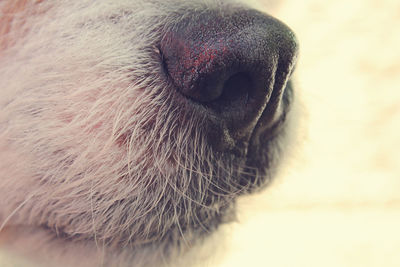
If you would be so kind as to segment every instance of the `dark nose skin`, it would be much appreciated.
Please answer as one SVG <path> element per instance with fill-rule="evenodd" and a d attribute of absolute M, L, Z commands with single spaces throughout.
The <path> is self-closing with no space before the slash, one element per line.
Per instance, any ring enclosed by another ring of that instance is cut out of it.
<path fill-rule="evenodd" d="M 209 11 L 187 17 L 166 32 L 162 40 L 160 49 L 164 59 L 165 69 L 177 89 L 183 96 L 204 107 L 224 126 L 234 140 L 243 140 L 248 141 L 253 130 L 261 117 L 266 121 L 268 116 L 264 114 L 270 101 L 276 103 L 283 92 L 296 60 L 298 48 L 297 41 L 292 31 L 283 23 L 272 17 L 257 11 L 248 9 L 238 9 L 229 12 Z"/>

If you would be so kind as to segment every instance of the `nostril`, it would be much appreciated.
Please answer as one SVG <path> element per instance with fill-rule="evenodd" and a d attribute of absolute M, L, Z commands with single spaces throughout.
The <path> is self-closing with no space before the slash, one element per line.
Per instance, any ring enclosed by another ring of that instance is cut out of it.
<path fill-rule="evenodd" d="M 246 105 L 253 90 L 254 84 L 248 74 L 243 72 L 240 72 L 233 75 L 225 81 L 220 96 L 211 103 L 216 104 L 220 107 L 226 107 L 234 105 Z"/>

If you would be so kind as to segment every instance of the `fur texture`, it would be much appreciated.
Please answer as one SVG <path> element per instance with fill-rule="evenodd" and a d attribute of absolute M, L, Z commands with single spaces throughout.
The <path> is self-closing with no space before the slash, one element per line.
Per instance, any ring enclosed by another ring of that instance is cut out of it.
<path fill-rule="evenodd" d="M 15 13 L 0 56 L 0 230 L 12 226 L 20 227 L 24 237 L 47 241 L 42 244 L 60 244 L 65 247 L 84 248 L 88 251 L 102 250 L 102 263 L 124 266 L 132 261 L 137 265 L 150 265 L 166 256 L 189 247 L 196 241 L 217 229 L 218 225 L 234 218 L 234 203 L 237 196 L 254 191 L 269 182 L 275 172 L 277 163 L 286 142 L 284 128 L 264 142 L 262 152 L 267 156 L 262 167 L 248 164 L 247 158 L 218 152 L 208 145 L 206 121 L 207 117 L 193 111 L 166 88 L 170 87 L 162 68 L 162 58 L 157 48 L 164 31 L 173 27 L 189 13 L 200 13 L 211 9 L 223 11 L 242 4 L 223 1 L 138 1 L 119 0 L 107 1 L 67 1 L 62 0 L 27 4 L 27 11 Z M 0 4 L 3 11 L 7 1 Z M 288 91 L 287 102 L 292 97 Z"/>

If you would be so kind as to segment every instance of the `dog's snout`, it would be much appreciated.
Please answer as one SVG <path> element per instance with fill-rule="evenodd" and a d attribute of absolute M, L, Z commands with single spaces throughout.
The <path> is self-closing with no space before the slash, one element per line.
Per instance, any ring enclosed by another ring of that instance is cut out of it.
<path fill-rule="evenodd" d="M 297 41 L 292 31 L 285 25 L 276 19 L 255 10 L 239 9 L 222 14 L 217 11 L 209 11 L 196 15 L 186 17 L 166 32 L 161 42 L 161 52 L 163 56 L 165 69 L 175 86 L 181 94 L 207 108 L 235 135 L 234 139 L 239 139 L 250 134 L 268 104 L 274 90 L 282 92 L 295 62 L 297 51 Z"/>

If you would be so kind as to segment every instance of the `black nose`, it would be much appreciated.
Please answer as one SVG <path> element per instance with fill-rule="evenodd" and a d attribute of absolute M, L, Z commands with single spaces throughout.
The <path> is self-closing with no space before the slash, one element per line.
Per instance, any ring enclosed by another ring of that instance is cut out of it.
<path fill-rule="evenodd" d="M 297 41 L 292 31 L 285 25 L 276 19 L 255 10 L 239 9 L 230 11 L 209 11 L 187 16 L 165 33 L 161 43 L 161 52 L 163 56 L 166 70 L 175 86 L 181 94 L 204 107 L 218 118 L 237 139 L 249 134 L 266 108 L 274 90 L 282 91 L 292 70 L 297 54 Z"/>

